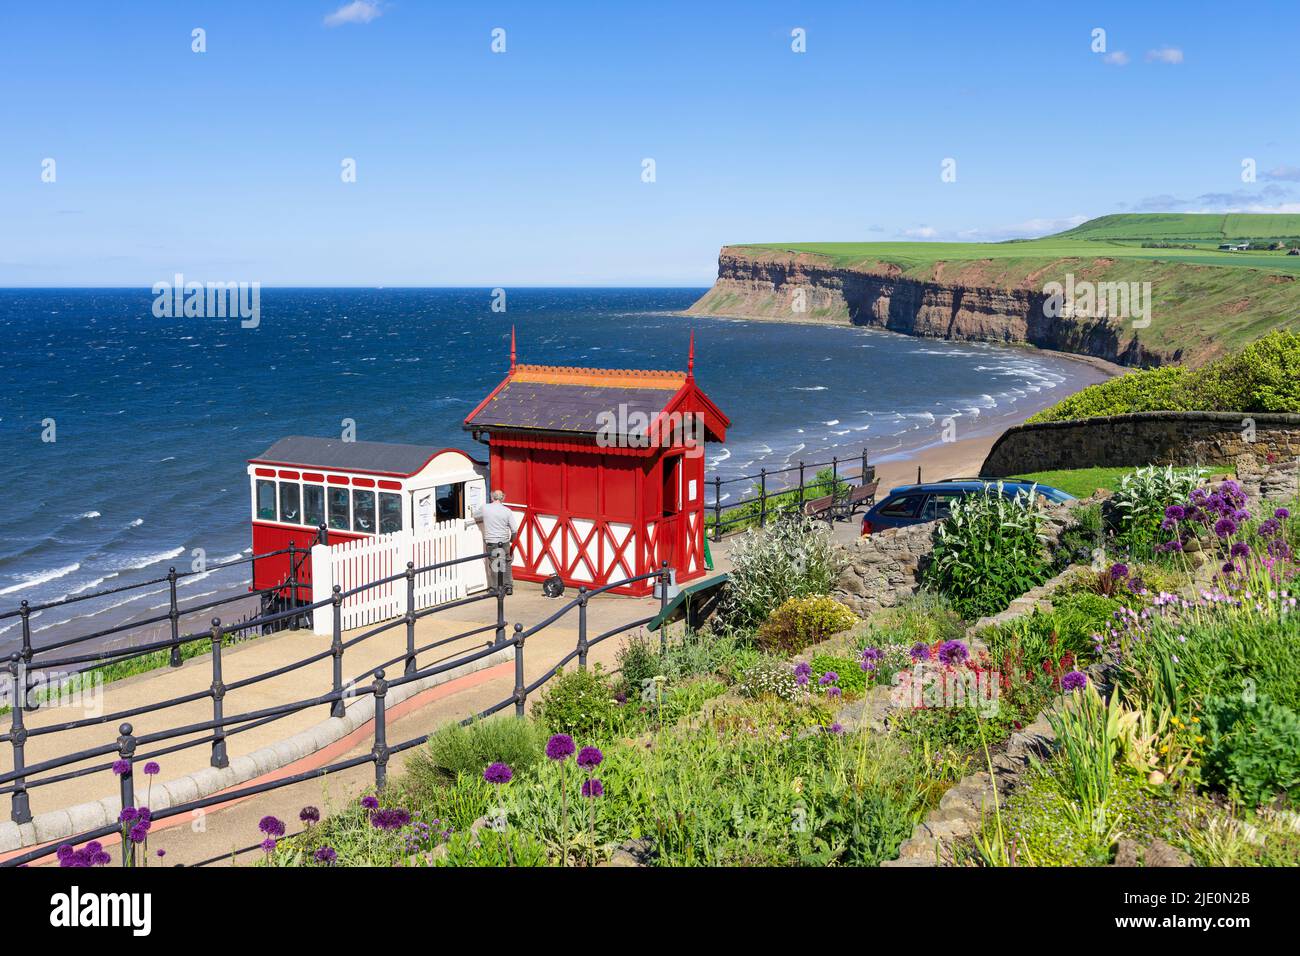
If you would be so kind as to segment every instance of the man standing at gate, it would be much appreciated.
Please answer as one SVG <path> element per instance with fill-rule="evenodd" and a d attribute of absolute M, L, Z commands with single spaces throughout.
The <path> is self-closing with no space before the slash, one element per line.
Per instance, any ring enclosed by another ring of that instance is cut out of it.
<path fill-rule="evenodd" d="M 488 568 L 492 580 L 501 582 L 507 595 L 513 592 L 513 581 L 511 568 L 513 543 L 521 523 L 521 514 L 504 505 L 505 493 L 499 489 L 492 492 L 490 501 L 481 507 L 475 517 L 481 521 L 484 540 L 487 550 L 491 556 L 488 560 Z"/>

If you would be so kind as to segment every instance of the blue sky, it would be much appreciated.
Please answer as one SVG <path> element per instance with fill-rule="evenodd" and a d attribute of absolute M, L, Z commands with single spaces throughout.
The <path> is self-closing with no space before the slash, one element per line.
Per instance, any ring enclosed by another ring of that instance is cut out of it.
<path fill-rule="evenodd" d="M 35 3 L 8 0 L 0 6 L 0 286 L 149 285 L 179 272 L 196 281 L 257 281 L 265 285 L 706 285 L 722 243 L 759 241 L 990 238 L 1043 234 L 1088 217 L 1122 211 L 1300 210 L 1300 20 L 1294 3 L 792 2 L 533 3 L 378 1 Z M 1092 52 L 1092 30 L 1106 29 L 1107 55 Z M 1242 183 L 1242 158 L 1256 160 L 1258 181 Z M 941 182 L 943 159 L 957 160 L 957 182 Z M 491 30 L 505 29 L 506 53 L 491 52 Z M 206 30 L 207 53 L 191 52 L 195 27 Z M 791 51 L 794 28 L 806 30 L 806 53 Z M 340 179 L 345 158 L 356 160 L 356 183 Z M 645 158 L 655 160 L 655 183 L 641 182 Z M 45 159 L 55 159 L 55 182 L 41 182 Z"/>

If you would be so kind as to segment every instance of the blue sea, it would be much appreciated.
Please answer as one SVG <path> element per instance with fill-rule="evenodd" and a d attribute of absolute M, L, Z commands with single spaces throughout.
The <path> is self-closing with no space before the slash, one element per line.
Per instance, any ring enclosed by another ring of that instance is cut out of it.
<path fill-rule="evenodd" d="M 236 318 L 155 318 L 150 290 L 0 290 L 0 335 L 6 346 L 0 377 L 0 610 L 159 577 L 172 565 L 187 571 L 200 548 L 211 565 L 249 552 L 246 461 L 286 434 L 338 436 L 346 418 L 356 421 L 356 439 L 457 446 L 487 457 L 460 427 L 465 414 L 498 383 L 508 367 L 510 327 L 516 325 L 521 363 L 684 369 L 690 329 L 696 330 L 696 378 L 734 422 L 725 448 L 709 447 L 709 470 L 725 477 L 869 450 L 874 461 L 938 442 L 942 418 L 956 415 L 962 438 L 1002 426 L 1101 376 L 1079 363 L 1023 349 L 923 340 L 861 329 L 681 317 L 703 289 L 508 289 L 505 313 L 492 311 L 492 292 L 484 289 L 262 289 L 260 324 L 250 330 Z M 31 619 L 38 646 L 73 627 L 89 631 L 167 607 L 166 584 L 39 613 Z M 185 579 L 181 601 L 196 603 L 244 584 L 234 571 L 217 571 Z M 0 620 L 0 652 L 9 653 L 18 639 L 17 618 Z"/>

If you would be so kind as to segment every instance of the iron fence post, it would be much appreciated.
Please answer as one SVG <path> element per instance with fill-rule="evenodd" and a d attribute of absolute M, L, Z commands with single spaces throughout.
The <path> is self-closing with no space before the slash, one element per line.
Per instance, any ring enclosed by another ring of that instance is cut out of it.
<path fill-rule="evenodd" d="M 119 728 L 118 746 L 119 762 L 126 765 L 119 775 L 121 809 L 135 806 L 133 775 L 133 761 L 136 745 L 132 724 L 123 722 Z M 130 866 L 134 858 L 134 845 L 129 836 L 128 828 L 123 824 L 123 832 L 121 836 L 121 866 L 125 867 Z"/>
<path fill-rule="evenodd" d="M 342 670 L 343 658 L 342 625 L 341 609 L 342 601 L 340 584 L 333 586 L 331 599 L 332 603 L 333 618 L 331 651 L 333 659 L 332 670 L 332 693 L 339 695 L 331 704 L 331 717 L 342 717 L 346 714 L 342 697 L 343 683 Z"/>
<path fill-rule="evenodd" d="M 211 623 L 212 661 L 212 677 L 211 694 L 213 701 L 213 719 L 215 723 L 210 761 L 211 766 L 222 769 L 229 765 L 225 737 L 225 730 L 223 725 L 225 688 L 222 673 L 222 632 L 220 618 L 214 617 Z"/>
<path fill-rule="evenodd" d="M 322 522 L 317 529 L 318 543 L 323 546 L 328 546 L 328 529 L 326 524 Z"/>
<path fill-rule="evenodd" d="M 799 493 L 798 497 L 799 507 L 801 511 L 805 500 L 805 465 L 803 461 L 798 462 L 799 480 Z"/>
<path fill-rule="evenodd" d="M 386 708 L 385 699 L 388 686 L 383 668 L 376 670 L 373 686 L 375 721 L 373 754 L 375 761 L 375 778 L 377 791 L 382 791 L 386 786 L 389 751 L 386 734 Z"/>
<path fill-rule="evenodd" d="M 515 713 L 518 718 L 523 718 L 525 714 L 524 651 L 524 640 L 521 635 L 523 628 L 522 623 L 515 623 L 514 628 L 514 643 L 515 685 L 514 689 Z"/>
<path fill-rule="evenodd" d="M 669 566 L 667 561 L 663 561 L 661 565 L 660 578 L 660 612 L 661 618 L 659 627 L 661 642 L 661 655 L 666 653 L 667 637 L 667 626 L 666 621 L 662 620 L 662 616 L 666 610 L 668 603 Z"/>
<path fill-rule="evenodd" d="M 414 673 L 416 669 L 415 630 L 416 615 L 415 580 L 415 566 L 413 561 L 408 561 L 406 570 L 407 592 L 406 637 L 406 656 L 404 673 L 408 675 Z"/>
<path fill-rule="evenodd" d="M 714 490 L 715 497 L 714 506 L 714 541 L 717 542 L 721 541 L 722 535 L 721 477 L 715 475 L 714 482 L 715 487 Z"/>
<path fill-rule="evenodd" d="M 578 641 L 577 645 L 579 668 L 584 671 L 587 669 L 588 645 L 587 640 L 587 615 L 588 595 L 586 586 L 580 586 L 578 593 Z"/>
<path fill-rule="evenodd" d="M 296 554 L 295 542 L 291 539 L 288 546 L 289 570 L 287 582 L 289 595 L 288 600 L 291 607 L 296 607 L 297 603 Z M 288 619 L 288 626 L 290 630 L 298 630 L 297 617 L 293 616 Z"/>
<path fill-rule="evenodd" d="M 28 600 L 23 600 L 20 605 L 21 617 L 23 672 L 21 705 L 28 711 L 33 711 L 38 708 L 30 694 L 31 684 L 31 669 L 34 654 L 31 641 L 30 618 L 30 608 Z M 15 683 L 15 694 L 18 687 Z"/>
<path fill-rule="evenodd" d="M 860 484 L 867 484 L 868 466 L 868 452 L 867 448 L 864 444 L 861 455 L 861 475 Z"/>
<path fill-rule="evenodd" d="M 13 753 L 13 768 L 15 773 L 20 775 L 15 778 L 11 798 L 11 821 L 22 825 L 31 821 L 29 798 L 26 788 L 25 777 L 21 775 L 25 765 L 24 750 L 27 733 L 24 726 L 23 713 L 23 701 L 19 699 L 20 689 L 25 686 L 26 676 L 21 655 L 15 651 L 9 659 L 9 672 L 11 679 L 11 693 L 15 696 L 11 709 L 11 725 L 10 742 Z"/>
<path fill-rule="evenodd" d="M 766 509 L 766 468 L 760 469 L 760 528 L 765 527 Z"/>
<path fill-rule="evenodd" d="M 505 601 L 504 572 L 505 549 L 500 547 L 492 548 L 492 562 L 495 578 L 496 619 L 495 642 L 496 646 L 504 646 L 506 639 Z"/>
<path fill-rule="evenodd" d="M 180 650 L 179 635 L 179 614 L 177 594 L 177 575 L 175 567 L 169 567 L 168 575 L 169 589 L 169 609 L 168 614 L 170 625 L 172 645 L 170 653 L 169 663 L 170 667 L 180 667 L 182 663 Z"/>
<path fill-rule="evenodd" d="M 832 495 L 838 495 L 839 490 L 838 467 L 838 457 L 833 455 L 832 462 Z"/>

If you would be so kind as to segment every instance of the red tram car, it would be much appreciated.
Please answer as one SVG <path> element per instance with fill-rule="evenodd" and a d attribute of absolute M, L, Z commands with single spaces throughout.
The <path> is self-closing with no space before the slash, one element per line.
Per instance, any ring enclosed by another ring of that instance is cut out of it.
<path fill-rule="evenodd" d="M 262 613 L 271 613 L 312 602 L 311 549 L 316 544 L 332 545 L 359 538 L 431 527 L 434 523 L 469 517 L 484 502 L 486 487 L 484 465 L 458 449 L 419 445 L 348 441 L 290 435 L 248 462 L 253 555 L 286 551 L 292 546 L 295 554 L 276 554 L 253 562 L 252 589 L 262 594 Z"/>

